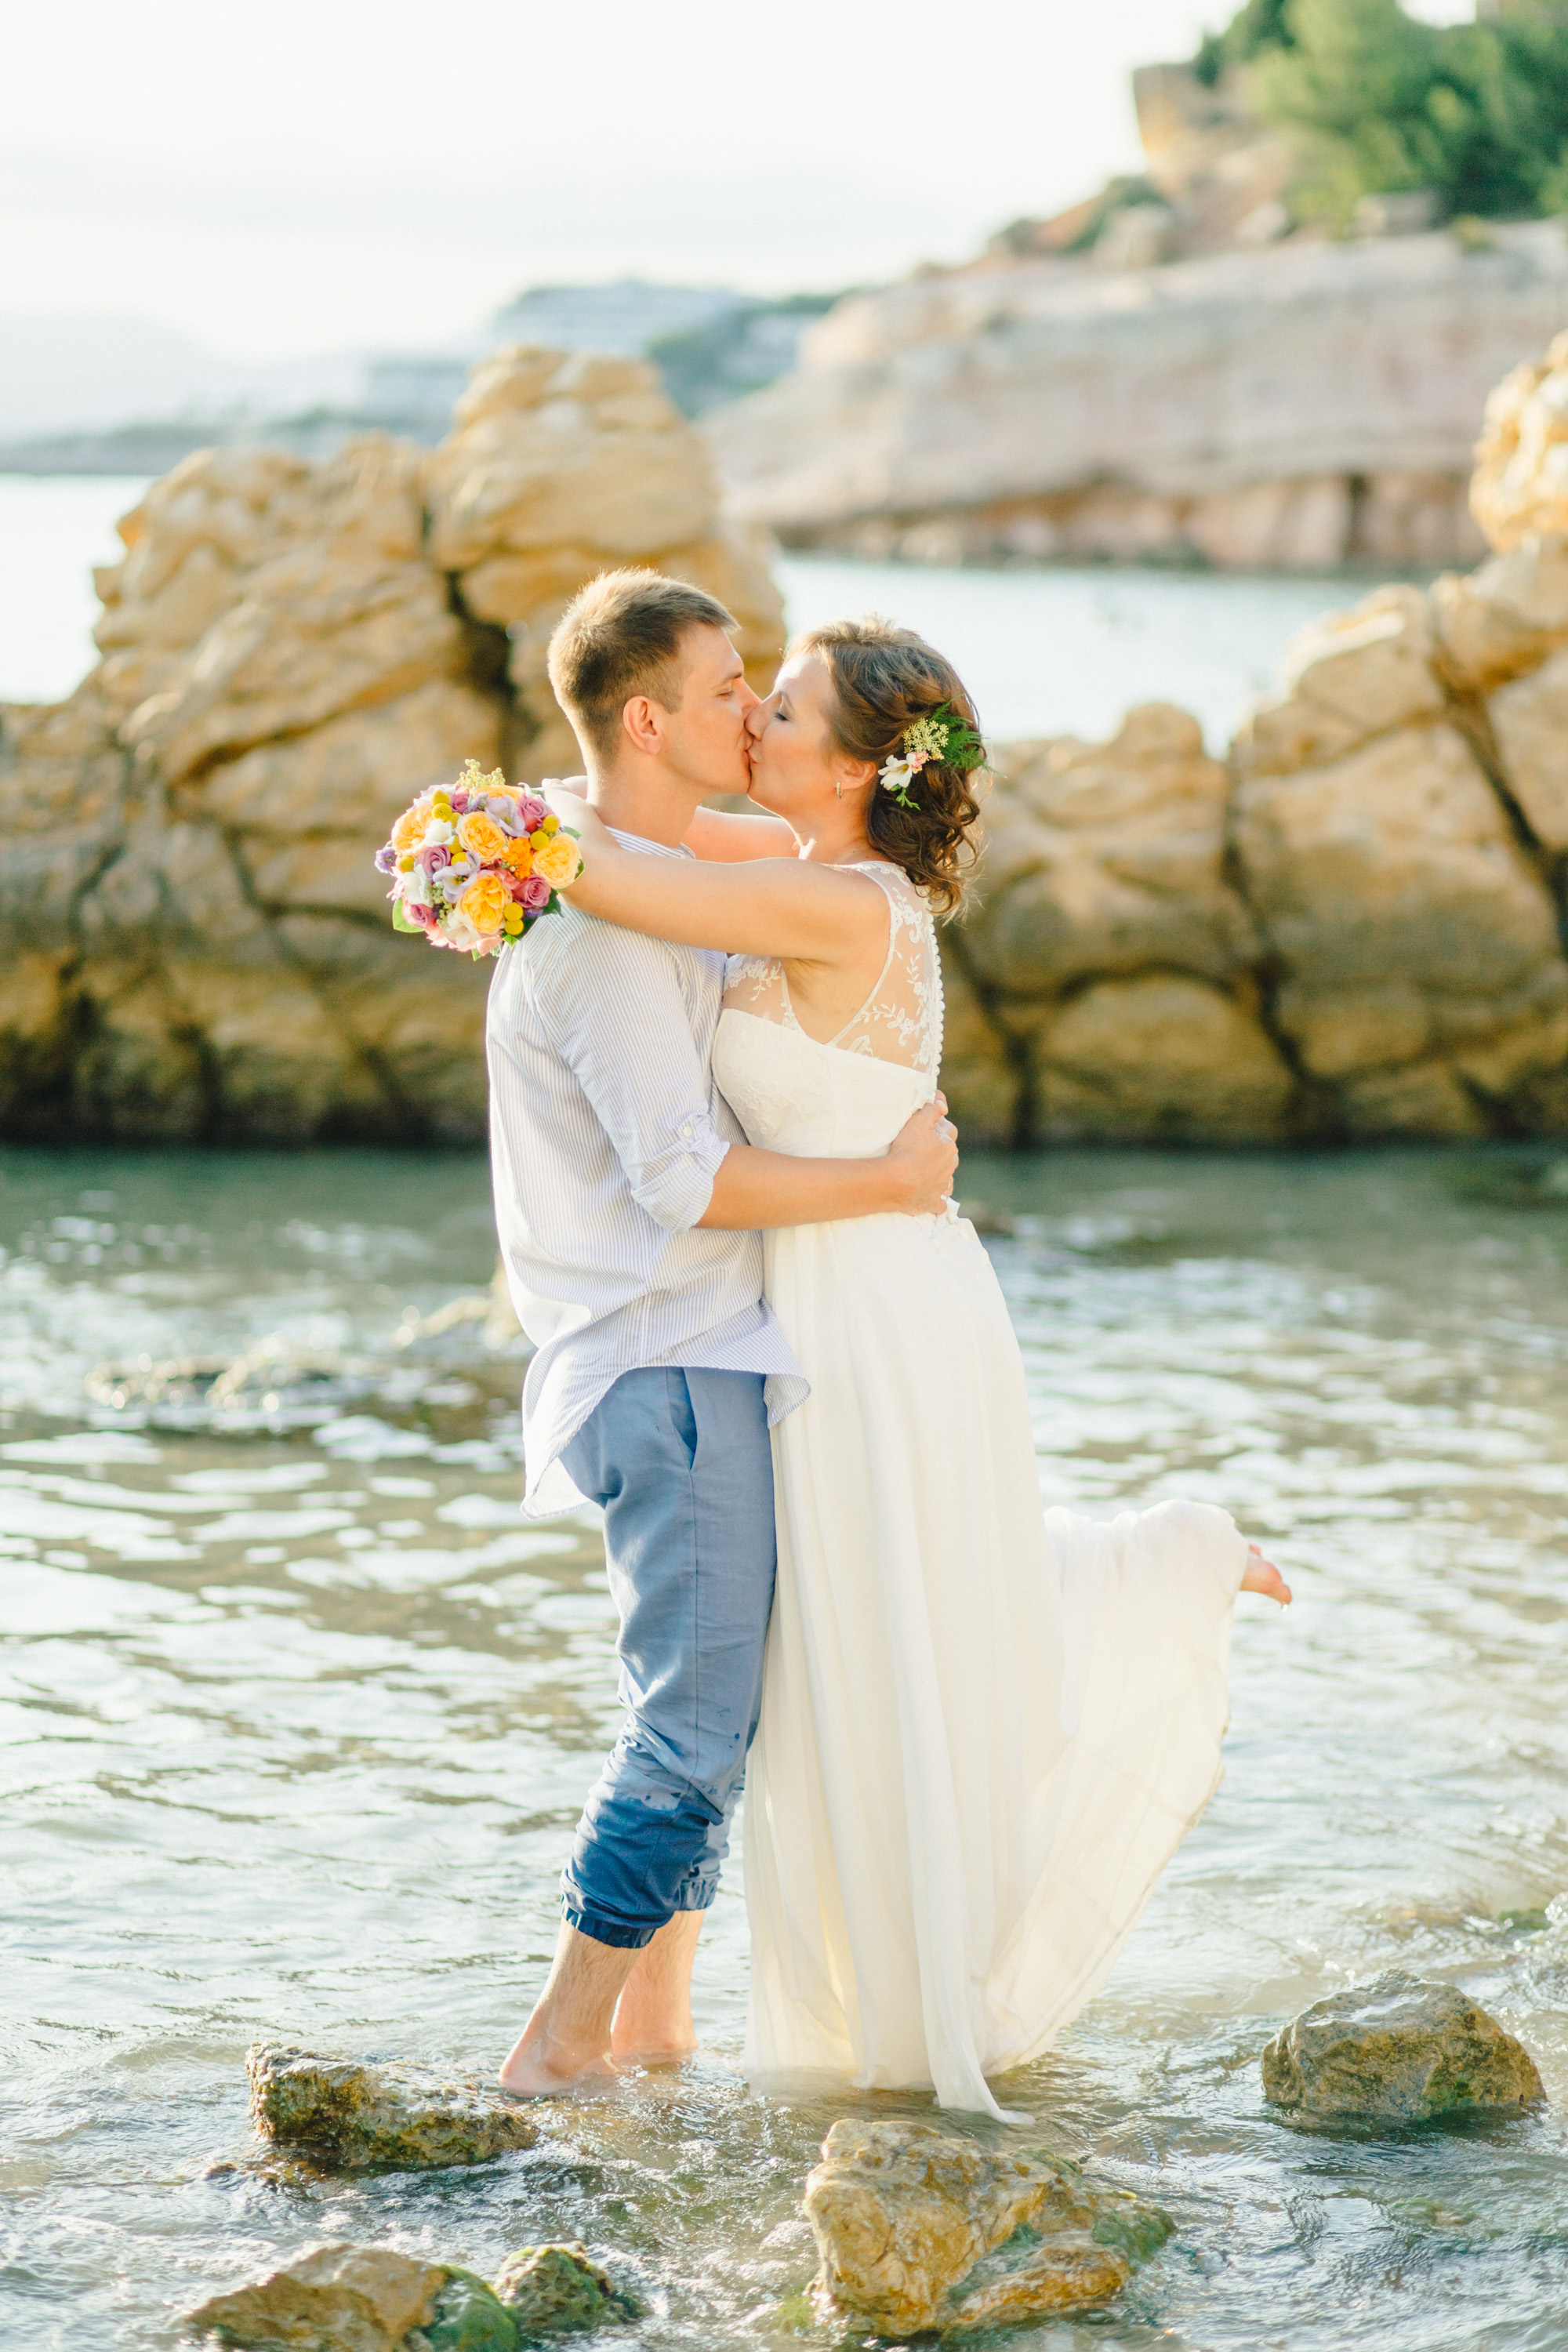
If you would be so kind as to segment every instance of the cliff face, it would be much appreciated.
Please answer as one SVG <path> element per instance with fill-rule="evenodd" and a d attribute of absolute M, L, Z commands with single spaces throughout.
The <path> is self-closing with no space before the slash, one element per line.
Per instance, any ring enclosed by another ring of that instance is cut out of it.
<path fill-rule="evenodd" d="M 432 454 L 368 436 L 321 466 L 272 451 L 203 451 L 176 467 L 121 524 L 126 560 L 100 574 L 101 662 L 64 705 L 6 714 L 0 755 L 0 1129 L 14 1137 L 149 1139 L 477 1139 L 484 1132 L 484 971 L 394 937 L 374 855 L 406 800 L 468 759 L 536 774 L 571 772 L 577 755 L 542 674 L 548 634 L 576 587 L 615 563 L 642 562 L 708 586 L 731 604 L 759 684 L 770 680 L 782 643 L 782 608 L 757 546 L 722 523 L 705 451 L 643 362 L 519 350 L 479 369 L 449 439 Z"/>
<path fill-rule="evenodd" d="M 841 304 L 807 335 L 795 374 L 708 421 L 721 470 L 738 512 L 768 524 L 789 542 L 930 562 L 1071 559 L 1195 561 L 1238 567 L 1316 569 L 1354 559 L 1396 566 L 1470 562 L 1484 547 L 1464 504 L 1470 444 L 1489 386 L 1553 335 L 1568 310 L 1568 236 L 1552 221 L 1497 228 L 1480 251 L 1446 232 L 1343 245 L 1303 241 L 1121 270 L 1087 258 L 994 258 L 983 267 L 930 275 Z"/>

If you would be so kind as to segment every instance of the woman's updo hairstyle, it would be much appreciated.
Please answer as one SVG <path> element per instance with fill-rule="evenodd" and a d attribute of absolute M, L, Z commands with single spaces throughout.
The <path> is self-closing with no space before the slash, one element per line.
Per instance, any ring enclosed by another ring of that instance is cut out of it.
<path fill-rule="evenodd" d="M 900 758 L 905 732 L 941 708 L 979 733 L 979 720 L 968 693 L 952 666 L 916 633 L 874 614 L 833 622 L 806 632 L 792 643 L 790 653 L 816 653 L 826 666 L 834 690 L 829 713 L 830 740 L 846 757 L 880 768 L 889 757 Z M 867 796 L 866 832 L 873 849 L 903 870 L 943 914 L 952 912 L 962 898 L 965 873 L 978 853 L 971 835 L 981 808 L 972 787 L 973 774 L 932 759 L 908 780 L 909 807 L 874 781 Z"/>

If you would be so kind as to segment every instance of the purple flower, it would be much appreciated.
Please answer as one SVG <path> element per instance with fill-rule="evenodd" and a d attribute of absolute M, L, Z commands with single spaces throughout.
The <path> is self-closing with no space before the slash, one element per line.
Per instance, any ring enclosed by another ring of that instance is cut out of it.
<path fill-rule="evenodd" d="M 389 875 L 397 870 L 398 854 L 393 845 L 389 842 L 376 853 L 374 860 L 375 870 L 384 875 Z"/>

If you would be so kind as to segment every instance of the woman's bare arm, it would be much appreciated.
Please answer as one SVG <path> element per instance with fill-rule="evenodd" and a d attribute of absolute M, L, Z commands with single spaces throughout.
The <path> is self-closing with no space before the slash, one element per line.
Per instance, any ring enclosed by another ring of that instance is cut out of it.
<path fill-rule="evenodd" d="M 730 863 L 795 856 L 795 836 L 784 820 L 760 813 L 725 812 L 699 808 L 683 843 L 699 858 L 708 862 Z"/>
<path fill-rule="evenodd" d="M 628 929 L 698 947 L 837 964 L 875 947 L 886 936 L 888 915 L 885 895 L 870 878 L 794 857 L 768 857 L 725 863 L 650 856 L 621 848 L 588 803 L 552 785 L 549 800 L 563 824 L 577 835 L 585 871 L 565 894 L 574 905 Z"/>

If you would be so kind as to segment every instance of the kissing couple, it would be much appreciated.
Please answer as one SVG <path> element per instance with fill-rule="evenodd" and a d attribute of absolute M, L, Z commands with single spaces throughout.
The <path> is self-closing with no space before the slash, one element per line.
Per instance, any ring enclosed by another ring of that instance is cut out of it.
<path fill-rule="evenodd" d="M 751 1755 L 743 1849 L 752 1963 L 744 2072 L 758 2085 L 809 2074 L 867 2087 L 929 2086 L 942 2105 L 1005 2117 L 988 2080 L 1038 2056 L 1102 1984 L 1164 1865 L 1219 1781 L 1232 1608 L 1239 1588 L 1289 1600 L 1279 1573 L 1215 1507 L 1172 1501 L 1101 1524 L 1041 1502 L 1021 1357 L 988 1255 L 949 1194 L 958 1155 L 938 1083 L 943 1008 L 933 914 L 958 905 L 979 814 L 972 773 L 983 756 L 975 711 L 953 667 L 915 634 L 877 619 L 837 622 L 797 639 L 765 701 L 747 686 L 726 609 L 689 584 L 626 570 L 585 586 L 552 637 L 549 677 L 582 747 L 587 797 L 546 788 L 585 861 L 557 917 L 535 924 L 499 959 L 487 1014 L 493 1175 L 500 1246 L 520 1318 L 535 1347 L 522 1397 L 529 1515 L 600 1504 L 626 1719 L 584 1807 L 563 1879 L 563 1922 L 550 1977 L 500 2080 L 525 2096 L 692 2049 L 689 1974 Z M 719 814 L 705 800 L 749 793 L 756 814 Z"/>

